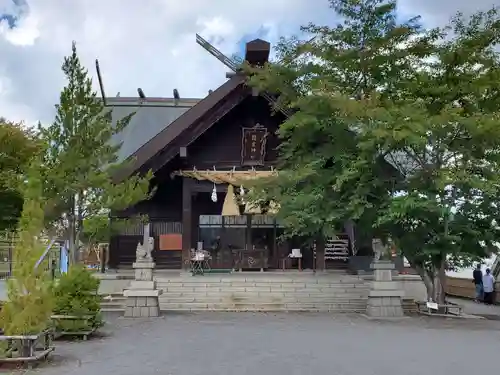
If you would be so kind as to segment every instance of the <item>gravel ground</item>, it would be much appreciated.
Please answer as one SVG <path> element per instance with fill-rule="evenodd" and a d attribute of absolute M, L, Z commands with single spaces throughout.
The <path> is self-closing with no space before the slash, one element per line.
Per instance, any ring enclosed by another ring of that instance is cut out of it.
<path fill-rule="evenodd" d="M 109 315 L 102 335 L 85 342 L 57 342 L 56 350 L 50 362 L 32 371 L 42 375 L 92 375 L 96 374 L 145 375 L 153 374 L 180 375 L 270 374 L 274 375 L 313 374 L 351 375 L 405 375 L 414 374 L 465 375 L 496 372 L 497 364 L 495 360 L 500 346 L 500 321 L 428 318 L 419 317 L 389 322 L 370 321 L 360 316 L 317 314 L 263 314 L 231 313 L 202 313 L 198 314 L 170 314 L 153 320 L 132 320 Z"/>

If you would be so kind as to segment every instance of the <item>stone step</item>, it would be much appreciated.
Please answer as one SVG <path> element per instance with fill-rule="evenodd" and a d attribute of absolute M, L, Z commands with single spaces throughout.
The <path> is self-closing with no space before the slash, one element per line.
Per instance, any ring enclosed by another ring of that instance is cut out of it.
<path fill-rule="evenodd" d="M 253 285 L 243 285 L 239 286 L 215 284 L 211 285 L 191 285 L 187 284 L 183 285 L 157 283 L 157 288 L 166 291 L 171 291 L 194 290 L 192 291 L 218 290 L 222 291 L 229 290 L 241 291 L 244 292 L 248 290 L 255 291 L 289 291 L 293 292 L 302 291 L 317 291 L 322 292 L 332 290 L 332 291 L 355 290 L 369 290 L 368 286 L 360 285 L 345 285 L 325 286 L 311 285 L 297 284 L 293 286 L 287 285 L 261 285 L 257 286 Z"/>
<path fill-rule="evenodd" d="M 210 295 L 231 294 L 256 295 L 321 295 L 330 296 L 349 295 L 368 296 L 369 291 L 367 290 L 354 289 L 346 290 L 316 290 L 312 289 L 304 290 L 284 290 L 276 289 L 278 290 L 247 289 L 243 288 L 233 289 L 228 288 L 214 289 L 166 289 L 158 288 L 163 290 L 163 294 L 177 295 L 182 294 Z"/>
<path fill-rule="evenodd" d="M 312 296 L 304 295 L 300 296 L 296 295 L 242 295 L 212 295 L 208 296 L 202 295 L 167 295 L 169 294 L 159 296 L 160 301 L 171 301 L 175 300 L 184 301 L 278 301 L 319 301 L 317 302 L 326 301 L 354 301 L 361 300 L 365 301 L 368 299 L 358 295 L 349 295 L 329 296 L 313 295 Z"/>
<path fill-rule="evenodd" d="M 125 309 L 124 305 L 119 307 L 101 307 L 101 312 L 112 312 L 116 313 L 117 312 L 123 312 Z"/>
<path fill-rule="evenodd" d="M 328 300 L 345 299 L 349 300 L 356 299 L 361 299 L 366 300 L 369 298 L 365 295 L 357 294 L 337 294 L 333 295 L 317 294 L 265 294 L 261 293 L 257 294 L 247 293 L 225 293 L 203 294 L 189 293 L 185 294 L 181 293 L 165 293 L 160 296 L 160 298 L 171 298 L 202 299 L 200 300 L 207 299 L 241 299 L 250 300 L 254 299 L 263 300 L 289 299 L 298 300 L 309 300 L 313 299 L 318 300 Z"/>
<path fill-rule="evenodd" d="M 279 303 L 243 304 L 245 303 L 238 304 L 206 303 L 191 303 L 187 304 L 171 303 L 160 303 L 160 309 L 163 311 L 305 311 L 319 311 L 342 312 L 349 313 L 364 312 L 366 309 L 366 302 L 359 302 L 357 303 Z"/>
<path fill-rule="evenodd" d="M 304 288 L 311 289 L 334 289 L 357 288 L 365 289 L 369 288 L 369 285 L 348 283 L 330 284 L 319 284 L 297 283 L 240 283 L 236 284 L 216 283 L 205 284 L 187 283 L 171 283 L 157 282 L 156 285 L 161 288 L 196 288 L 200 289 L 207 288 L 250 288 L 283 289 L 287 289 L 292 290 Z"/>
<path fill-rule="evenodd" d="M 121 294 L 115 293 L 111 293 L 113 294 L 106 294 L 102 295 L 103 299 L 100 305 L 101 307 L 101 311 L 104 312 L 120 312 L 124 311 L 124 309 L 126 298 Z"/>
<path fill-rule="evenodd" d="M 298 278 L 294 279 L 278 278 L 256 278 L 252 279 L 238 278 L 231 278 L 225 279 L 202 276 L 193 276 L 189 277 L 166 278 L 158 277 L 153 278 L 158 282 L 177 283 L 195 283 L 199 284 L 208 283 L 227 283 L 231 284 L 240 283 L 263 283 L 267 284 L 274 283 L 287 283 L 292 284 L 297 283 L 320 284 L 330 284 L 353 283 L 365 283 L 364 278 L 330 278 L 326 279 L 308 278 Z"/>
<path fill-rule="evenodd" d="M 348 300 L 326 301 L 241 301 L 235 302 L 208 300 L 203 301 L 189 300 L 164 300 L 160 299 L 159 304 L 162 311 L 174 310 L 197 311 L 201 311 L 205 310 L 210 311 L 215 310 L 240 311 L 278 310 L 289 311 L 295 310 L 306 311 L 314 311 L 318 310 L 325 311 L 333 311 L 341 309 L 346 311 L 355 312 L 366 311 L 366 300 Z M 124 304 L 115 306 L 105 306 L 101 307 L 101 311 L 106 312 L 120 312 L 124 310 Z"/>
<path fill-rule="evenodd" d="M 350 283 L 338 284 L 332 284 L 328 285 L 324 284 L 292 283 L 285 284 L 281 283 L 269 284 L 271 283 L 259 283 L 261 284 L 253 283 L 230 284 L 218 283 L 203 284 L 189 283 L 169 283 L 157 282 L 157 287 L 162 288 L 171 288 L 169 289 L 180 288 L 206 289 L 215 288 L 252 288 L 275 289 L 286 289 L 290 290 L 301 289 L 340 289 L 353 288 L 368 289 L 370 286 L 363 284 L 354 284 Z"/>
<path fill-rule="evenodd" d="M 104 308 L 108 309 L 121 308 L 125 305 L 125 301 L 119 301 L 121 302 L 109 303 L 101 303 L 101 309 L 105 309 Z"/>
<path fill-rule="evenodd" d="M 253 284 L 262 285 L 285 284 L 300 284 L 323 285 L 332 285 L 347 284 L 362 285 L 367 283 L 362 279 L 330 280 L 326 280 L 322 281 L 313 279 L 309 280 L 305 279 L 285 280 L 286 279 L 250 280 L 233 280 L 235 279 L 227 280 L 214 279 L 203 277 L 190 277 L 192 278 L 178 279 L 169 279 L 155 278 L 157 283 L 180 284 L 193 284 L 197 285 L 204 284 L 212 284 L 237 285 L 244 285 Z"/>
<path fill-rule="evenodd" d="M 310 295 L 304 294 L 233 294 L 229 293 L 225 294 L 197 294 L 193 293 L 185 294 L 162 294 L 159 300 L 166 299 L 204 300 L 225 299 L 264 300 L 277 300 L 275 299 L 283 300 L 287 299 L 300 300 L 336 300 L 340 299 L 351 300 L 361 299 L 366 300 L 367 296 L 356 294 L 323 295 L 317 294 L 312 294 Z"/>
<path fill-rule="evenodd" d="M 229 288 L 217 289 L 184 289 L 167 290 L 163 289 L 163 294 L 166 295 L 168 294 L 173 295 L 184 294 L 207 295 L 233 294 L 250 295 L 320 295 L 331 296 L 351 294 L 353 295 L 368 296 L 369 290 L 354 289 L 332 290 L 317 290 L 313 289 L 301 290 L 283 290 L 277 289 L 273 290 L 251 289 L 233 289 Z"/>

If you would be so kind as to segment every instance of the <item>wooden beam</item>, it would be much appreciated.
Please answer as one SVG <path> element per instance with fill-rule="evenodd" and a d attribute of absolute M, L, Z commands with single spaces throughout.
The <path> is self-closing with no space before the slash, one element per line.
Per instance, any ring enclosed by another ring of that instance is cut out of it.
<path fill-rule="evenodd" d="M 236 76 L 221 86 L 210 95 L 209 95 L 195 105 L 174 121 L 157 135 L 145 144 L 130 157 L 126 167 L 120 168 L 113 177 L 114 181 L 118 182 L 122 181 L 137 171 L 141 169 L 153 158 L 167 148 L 174 149 L 174 157 L 179 151 L 179 147 L 184 145 L 179 145 L 172 147 L 173 142 L 190 127 L 206 115 L 206 113 L 223 101 L 229 96 L 244 83 L 245 79 L 243 76 Z"/>
<path fill-rule="evenodd" d="M 182 158 L 186 158 L 187 156 L 187 147 L 183 146 L 181 146 L 179 152 L 179 156 Z"/>
<path fill-rule="evenodd" d="M 144 171 L 151 170 L 155 172 L 165 165 L 179 153 L 180 147 L 187 147 L 208 130 L 213 125 L 223 118 L 228 113 L 248 96 L 249 92 L 248 88 L 241 86 L 238 92 L 235 92 L 220 103 L 202 117 L 188 129 L 177 137 L 173 142 L 162 150 L 153 158 L 143 166 Z"/>
<path fill-rule="evenodd" d="M 189 178 L 183 178 L 182 189 L 182 257 L 182 263 L 185 270 L 189 270 L 191 254 L 190 253 L 192 245 L 191 243 L 192 231 L 192 190 L 191 188 L 192 184 L 192 180 Z"/>
<path fill-rule="evenodd" d="M 323 236 L 318 236 L 316 240 L 316 270 L 321 271 L 325 270 L 325 240 Z"/>

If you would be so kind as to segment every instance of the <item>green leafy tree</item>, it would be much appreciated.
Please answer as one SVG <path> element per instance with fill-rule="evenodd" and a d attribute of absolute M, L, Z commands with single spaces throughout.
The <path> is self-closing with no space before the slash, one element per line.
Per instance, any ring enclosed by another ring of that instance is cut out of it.
<path fill-rule="evenodd" d="M 34 133 L 26 128 L 22 124 L 10 122 L 0 117 L 0 231 L 15 229 L 22 210 L 23 200 L 19 185 L 24 176 L 25 170 L 39 148 L 39 144 Z"/>
<path fill-rule="evenodd" d="M 149 184 L 151 173 L 143 177 L 136 175 L 120 183 L 115 183 L 112 177 L 117 168 L 124 168 L 123 163 L 118 163 L 117 153 L 122 145 L 112 143 L 112 136 L 121 132 L 128 124 L 132 115 L 113 123 L 110 111 L 105 108 L 103 103 L 92 88 L 92 82 L 87 71 L 82 65 L 78 57 L 75 43 L 72 44 L 72 55 L 65 58 L 62 68 L 67 80 L 67 84 L 60 94 L 60 104 L 56 105 L 57 114 L 54 123 L 46 128 L 40 128 L 42 137 L 49 146 L 44 162 L 45 166 L 46 195 L 50 198 L 51 208 L 46 214 L 55 226 L 63 231 L 70 244 L 70 251 L 73 261 L 75 261 L 77 245 L 83 230 L 85 220 L 96 215 L 102 215 L 113 209 L 123 209 L 149 197 Z"/>
<path fill-rule="evenodd" d="M 345 22 L 335 28 L 310 26 L 302 29 L 316 38 L 307 42 L 283 40 L 279 47 L 282 62 L 251 70 L 251 85 L 279 94 L 279 102 L 298 111 L 280 127 L 280 135 L 283 141 L 279 177 L 263 183 L 263 199 L 276 197 L 281 205 L 280 214 L 294 232 L 308 234 L 317 228 L 327 235 L 327 229 L 339 225 L 348 217 L 356 219 L 360 231 L 392 240 L 423 278 L 430 298 L 442 303 L 446 269 L 466 265 L 495 251 L 494 241 L 499 239 L 498 217 L 500 129 L 498 125 L 499 75 L 498 45 L 500 22 L 496 9 L 476 14 L 469 19 L 457 15 L 446 29 L 422 30 L 415 19 L 398 25 L 394 16 L 395 2 L 379 0 L 334 0 L 330 4 Z"/>
<path fill-rule="evenodd" d="M 51 281 L 42 267 L 34 267 L 45 249 L 44 244 L 39 240 L 44 228 L 44 201 L 42 197 L 42 190 L 40 164 L 37 160 L 28 169 L 26 173 L 26 183 L 23 187 L 24 204 L 18 230 L 19 238 L 15 245 L 13 256 L 14 265 L 13 276 L 8 282 L 8 299 L 3 306 L 0 313 L 0 324 L 6 335 L 23 335 L 40 333 L 48 326 L 53 304 Z"/>
<path fill-rule="evenodd" d="M 264 90 L 278 94 L 278 105 L 292 107 L 296 112 L 280 127 L 279 134 L 282 142 L 280 152 L 279 178 L 264 182 L 261 190 L 267 198 L 277 199 L 281 206 L 279 215 L 290 233 L 331 235 L 337 233 L 348 219 L 357 219 L 359 232 L 366 234 L 367 240 L 371 244 L 372 227 L 371 222 L 377 207 L 387 196 L 386 192 L 391 189 L 397 176 L 394 170 L 378 152 L 366 149 L 364 158 L 359 158 L 358 137 L 355 126 L 343 120 L 335 106 L 336 96 L 361 99 L 377 88 L 385 97 L 393 97 L 401 94 L 401 78 L 413 75 L 415 60 L 428 54 L 427 42 L 416 17 L 400 24 L 396 18 L 394 1 L 374 0 L 331 0 L 330 4 L 333 11 L 343 19 L 342 23 L 334 27 L 310 24 L 301 29 L 307 36 L 307 42 L 294 38 L 281 40 L 277 47 L 279 62 L 248 70 L 251 74 L 250 84 Z"/>
<path fill-rule="evenodd" d="M 468 19 L 459 14 L 451 21 L 450 26 L 436 32 L 435 48 L 431 59 L 422 60 L 413 80 L 404 81 L 406 96 L 397 100 L 388 100 L 376 94 L 365 100 L 355 102 L 340 98 L 336 105 L 344 110 L 343 116 L 348 122 L 361 124 L 359 148 L 365 150 L 383 149 L 404 178 L 395 194 L 379 212 L 377 225 L 391 238 L 422 277 L 427 287 L 429 298 L 443 303 L 447 269 L 468 266 L 497 251 L 496 243 L 500 238 L 498 197 L 500 193 L 500 116 L 500 56 L 496 49 L 500 39 L 500 16 L 496 8 L 486 12 L 479 12 Z"/>
<path fill-rule="evenodd" d="M 135 223 L 139 223 L 143 224 L 147 222 L 147 217 L 143 216 L 139 216 L 128 219 L 117 219 L 115 218 L 111 221 L 108 214 L 99 214 L 89 217 L 84 220 L 83 229 L 81 239 L 84 244 L 88 247 L 91 247 L 99 243 L 107 243 L 111 236 L 116 234 Z"/>

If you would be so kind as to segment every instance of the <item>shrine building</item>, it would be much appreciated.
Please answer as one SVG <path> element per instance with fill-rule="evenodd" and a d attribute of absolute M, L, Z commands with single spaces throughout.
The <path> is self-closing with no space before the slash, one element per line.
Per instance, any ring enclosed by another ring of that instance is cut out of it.
<path fill-rule="evenodd" d="M 284 229 L 274 215 L 278 205 L 263 209 L 242 204 L 245 191 L 245 181 L 276 173 L 279 140 L 275 132 L 288 116 L 287 111 L 271 111 L 272 97 L 264 93 L 258 93 L 245 84 L 245 77 L 241 72 L 229 74 L 226 82 L 202 99 L 182 98 L 175 89 L 173 98 L 148 98 L 140 89 L 138 98 L 122 97 L 106 98 L 106 105 L 112 107 L 114 120 L 136 111 L 128 126 L 118 138 L 122 143 L 119 158 L 131 160 L 127 169 L 121 170 L 117 178 L 123 180 L 136 173 L 145 173 L 151 169 L 155 175 L 150 184 L 156 189 L 153 197 L 121 212 L 112 214 L 114 218 L 124 218 L 147 214 L 155 246 L 152 254 L 158 269 L 182 269 L 187 267 L 193 250 L 202 249 L 211 252 L 211 269 L 269 270 L 287 268 L 320 269 L 346 267 L 355 243 L 353 225 L 349 223 L 340 230 L 337 238 L 318 242 L 314 247 L 307 245 L 304 238 L 281 240 Z M 109 268 L 128 268 L 134 262 L 137 244 L 143 240 L 143 225 L 137 223 L 112 236 L 110 243 Z M 247 43 L 245 60 L 251 64 L 264 64 L 269 57 L 270 43 L 258 39 Z M 199 36 L 198 43 L 224 63 L 228 59 Z M 296 248 L 301 249 L 302 260 L 300 265 L 288 256 Z"/>

